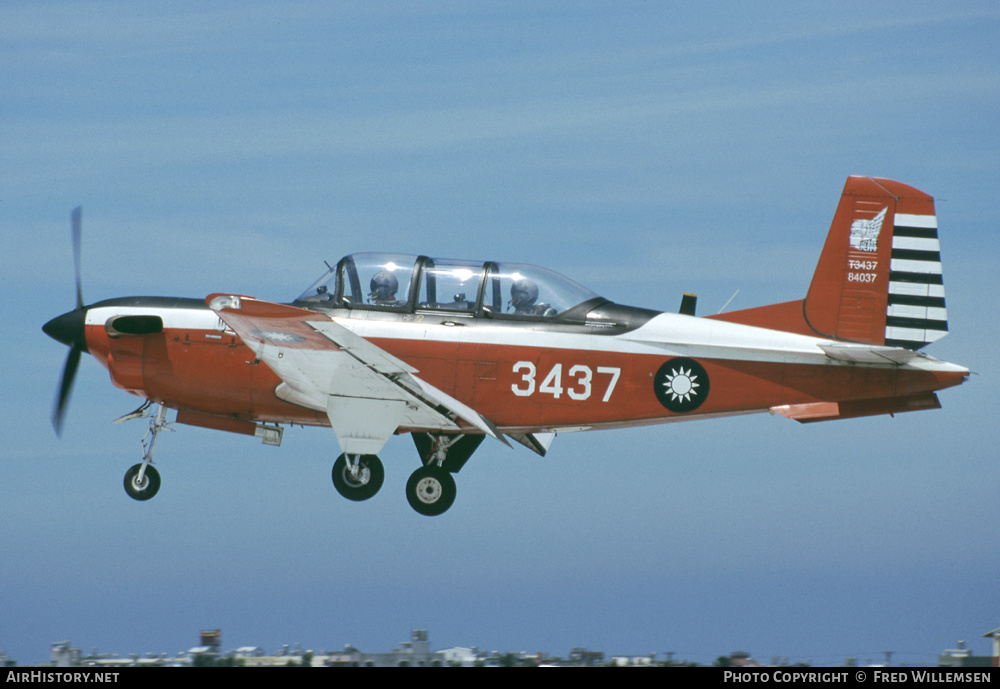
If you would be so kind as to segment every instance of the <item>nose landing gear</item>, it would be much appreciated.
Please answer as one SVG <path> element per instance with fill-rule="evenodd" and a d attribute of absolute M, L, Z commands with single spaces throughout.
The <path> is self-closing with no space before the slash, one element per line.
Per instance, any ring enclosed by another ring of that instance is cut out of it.
<path fill-rule="evenodd" d="M 126 473 L 124 479 L 124 487 L 127 494 L 132 498 L 138 501 L 148 500 L 156 495 L 160 487 L 161 480 L 158 472 L 151 464 L 157 438 L 160 431 L 167 426 L 166 417 L 168 408 L 161 404 L 155 416 L 151 419 L 149 429 L 142 441 L 144 452 L 142 462 L 131 467 Z M 147 411 L 152 402 L 147 400 L 145 404 L 135 411 L 116 421 L 119 422 L 148 415 Z"/>

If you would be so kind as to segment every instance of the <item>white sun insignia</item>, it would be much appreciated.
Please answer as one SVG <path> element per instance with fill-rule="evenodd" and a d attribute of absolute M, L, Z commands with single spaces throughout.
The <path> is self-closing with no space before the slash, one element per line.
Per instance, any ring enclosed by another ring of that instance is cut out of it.
<path fill-rule="evenodd" d="M 701 384 L 697 382 L 698 376 L 693 374 L 691 368 L 688 368 L 686 372 L 682 366 L 680 369 L 672 369 L 671 374 L 667 376 L 663 385 L 671 395 L 671 401 L 680 399 L 686 402 L 690 402 L 692 397 L 698 395 L 697 389 Z"/>

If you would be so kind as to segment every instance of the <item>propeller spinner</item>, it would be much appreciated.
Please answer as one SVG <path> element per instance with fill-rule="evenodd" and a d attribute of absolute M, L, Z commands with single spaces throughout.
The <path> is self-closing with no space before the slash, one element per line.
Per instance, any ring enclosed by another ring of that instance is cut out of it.
<path fill-rule="evenodd" d="M 52 420 L 57 435 L 61 434 L 61 427 L 79 363 L 81 354 L 88 351 L 85 338 L 85 327 L 86 309 L 83 302 L 81 283 L 81 241 L 82 207 L 76 207 L 71 214 L 71 224 L 75 271 L 76 299 L 76 308 L 49 321 L 43 327 L 43 331 L 52 338 L 69 346 L 70 350 L 65 363 L 57 397 L 53 411 Z"/>

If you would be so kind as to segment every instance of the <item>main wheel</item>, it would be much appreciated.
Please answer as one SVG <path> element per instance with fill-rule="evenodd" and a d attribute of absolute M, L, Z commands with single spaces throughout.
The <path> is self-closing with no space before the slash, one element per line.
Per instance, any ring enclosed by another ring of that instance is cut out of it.
<path fill-rule="evenodd" d="M 384 480 L 384 468 L 379 458 L 375 455 L 360 455 L 356 474 L 352 472 L 345 454 L 341 454 L 334 463 L 332 473 L 332 478 L 335 488 L 343 497 L 355 501 L 362 501 L 372 498 L 380 489 Z"/>
<path fill-rule="evenodd" d="M 157 470 L 152 465 L 147 465 L 142 482 L 138 482 L 138 477 L 142 464 L 136 464 L 127 471 L 124 478 L 124 488 L 128 495 L 135 500 L 142 501 L 148 500 L 156 495 L 160 487 L 161 480 Z"/>
<path fill-rule="evenodd" d="M 420 467 L 409 478 L 406 488 L 406 496 L 411 507 L 420 514 L 427 516 L 435 516 L 443 513 L 449 509 L 453 503 L 457 493 L 455 481 L 452 474 L 434 465 Z"/>

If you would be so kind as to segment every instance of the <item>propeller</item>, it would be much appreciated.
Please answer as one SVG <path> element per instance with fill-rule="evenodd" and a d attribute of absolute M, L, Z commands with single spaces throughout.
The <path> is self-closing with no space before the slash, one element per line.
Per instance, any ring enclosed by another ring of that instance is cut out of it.
<path fill-rule="evenodd" d="M 69 346 L 70 350 L 65 363 L 52 416 L 53 425 L 57 435 L 61 435 L 62 424 L 82 352 L 88 352 L 85 337 L 85 327 L 86 309 L 83 302 L 81 282 L 81 245 L 82 207 L 76 207 L 71 214 L 71 225 L 75 272 L 76 300 L 76 308 L 49 321 L 43 327 L 43 331 L 52 338 Z"/>
<path fill-rule="evenodd" d="M 73 248 L 75 275 L 76 297 L 76 306 L 77 310 L 83 309 L 81 270 L 81 245 L 82 223 L 82 206 L 78 206 L 71 211 L 71 232 Z"/>

